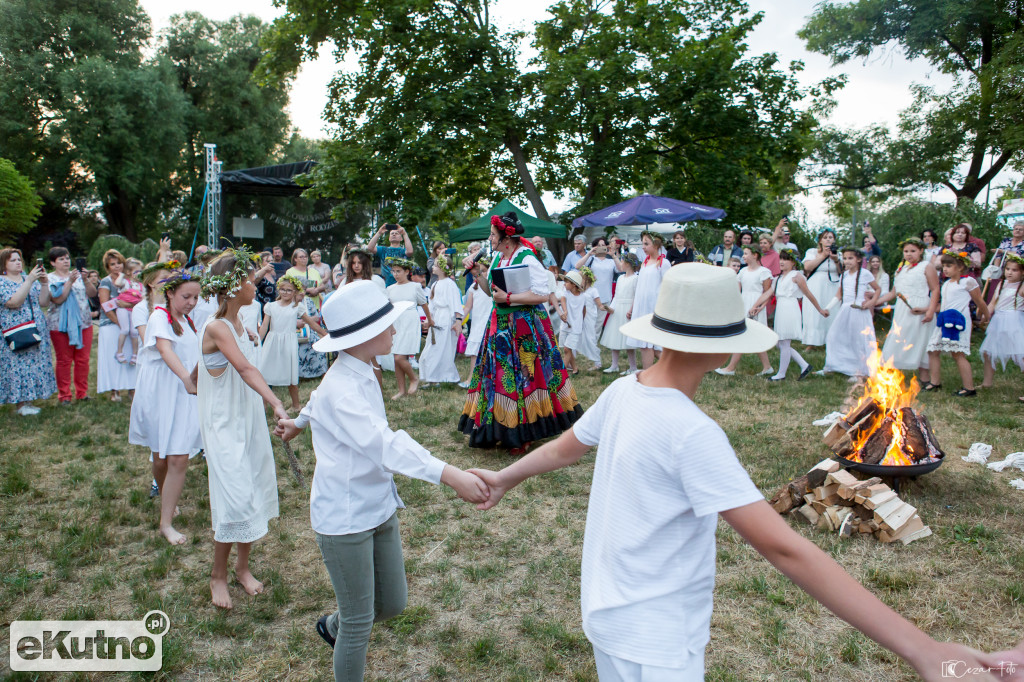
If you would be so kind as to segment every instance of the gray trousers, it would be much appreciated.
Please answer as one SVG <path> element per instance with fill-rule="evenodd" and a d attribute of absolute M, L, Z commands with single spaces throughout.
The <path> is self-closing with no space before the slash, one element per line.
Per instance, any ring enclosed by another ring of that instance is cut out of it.
<path fill-rule="evenodd" d="M 367 649 L 373 623 L 394 617 L 403 611 L 407 602 L 407 588 L 397 512 L 377 528 L 348 535 L 315 535 L 335 592 L 338 609 L 328 618 L 327 627 L 330 634 L 336 638 L 334 653 L 334 673 L 336 682 L 358 682 L 363 680 Z"/>

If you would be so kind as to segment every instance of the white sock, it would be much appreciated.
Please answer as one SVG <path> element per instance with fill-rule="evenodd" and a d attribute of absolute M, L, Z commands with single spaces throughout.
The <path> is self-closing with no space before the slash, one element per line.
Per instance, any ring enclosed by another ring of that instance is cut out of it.
<path fill-rule="evenodd" d="M 629 363 L 629 367 L 630 371 L 635 372 L 637 369 L 636 358 L 637 352 L 634 350 L 627 350 L 627 356 Z"/>
<path fill-rule="evenodd" d="M 619 364 L 619 350 L 611 350 L 611 364 L 610 369 L 614 370 L 618 370 Z"/>
<path fill-rule="evenodd" d="M 798 365 L 801 370 L 801 372 L 807 368 L 808 364 L 796 350 L 790 347 L 791 357 Z"/>

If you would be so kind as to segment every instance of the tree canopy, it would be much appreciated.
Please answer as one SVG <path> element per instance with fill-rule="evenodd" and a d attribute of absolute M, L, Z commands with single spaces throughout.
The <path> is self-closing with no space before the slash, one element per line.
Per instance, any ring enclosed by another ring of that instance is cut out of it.
<path fill-rule="evenodd" d="M 830 56 L 835 65 L 896 46 L 909 58 L 922 58 L 955 81 L 946 93 L 920 84 L 914 88 L 914 104 L 902 113 L 895 137 L 882 128 L 865 131 L 829 130 L 815 156 L 821 170 L 818 178 L 840 189 L 902 190 L 941 185 L 952 191 L 957 200 L 974 200 L 1004 167 L 1024 170 L 1024 119 L 1019 115 L 1024 97 L 1024 11 L 1019 0 L 859 0 L 847 4 L 821 3 L 800 32 L 809 49 Z"/>
<path fill-rule="evenodd" d="M 353 204 L 387 203 L 407 219 L 420 220 L 437 209 L 510 196 L 527 197 L 539 218 L 549 218 L 540 194 L 548 190 L 575 200 L 580 205 L 563 220 L 640 191 L 659 191 L 725 208 L 733 221 L 756 221 L 763 216 L 765 202 L 791 183 L 791 176 L 816 121 L 812 111 L 797 111 L 797 102 L 827 94 L 837 81 L 806 92 L 797 86 L 797 63 L 781 69 L 774 55 L 747 56 L 745 38 L 760 19 L 738 0 L 562 0 L 551 7 L 552 18 L 539 24 L 531 37 L 534 55 L 527 65 L 526 34 L 492 24 L 488 0 L 462 2 L 285 0 L 286 15 L 275 22 L 268 36 L 263 78 L 289 72 L 327 40 L 334 41 L 338 57 L 354 57 L 358 68 L 335 75 L 327 115 L 338 131 L 311 177 L 313 195 L 335 196 Z"/>
<path fill-rule="evenodd" d="M 31 182 L 17 171 L 13 163 L 6 159 L 0 157 L 0 243 L 8 244 L 16 236 L 30 229 L 40 214 L 40 206 L 42 201 L 37 195 Z"/>

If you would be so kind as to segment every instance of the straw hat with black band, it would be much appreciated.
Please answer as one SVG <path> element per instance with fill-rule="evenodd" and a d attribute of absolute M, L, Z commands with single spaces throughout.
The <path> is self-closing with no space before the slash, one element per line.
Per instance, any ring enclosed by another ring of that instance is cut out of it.
<path fill-rule="evenodd" d="M 654 313 L 631 320 L 619 328 L 623 334 L 664 348 L 693 353 L 752 353 L 766 351 L 777 343 L 778 335 L 765 325 L 747 317 L 735 273 L 731 269 L 698 263 L 684 263 L 672 267 L 665 275 L 659 290 Z"/>
<path fill-rule="evenodd" d="M 409 301 L 391 302 L 372 280 L 357 280 L 343 286 L 328 298 L 321 310 L 323 325 L 329 333 L 313 344 L 313 350 L 324 353 L 346 350 L 372 339 L 389 328 L 402 313 L 414 304 Z"/>

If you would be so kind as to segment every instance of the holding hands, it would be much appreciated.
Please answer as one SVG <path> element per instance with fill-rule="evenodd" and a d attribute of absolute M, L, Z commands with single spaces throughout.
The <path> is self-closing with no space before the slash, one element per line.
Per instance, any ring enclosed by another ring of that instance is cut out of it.
<path fill-rule="evenodd" d="M 490 493 L 488 486 L 484 480 L 476 474 L 476 470 L 464 471 L 449 464 L 444 467 L 441 477 L 441 482 L 450 487 L 456 492 L 459 498 L 465 501 L 478 504 L 478 509 L 488 502 Z"/>

